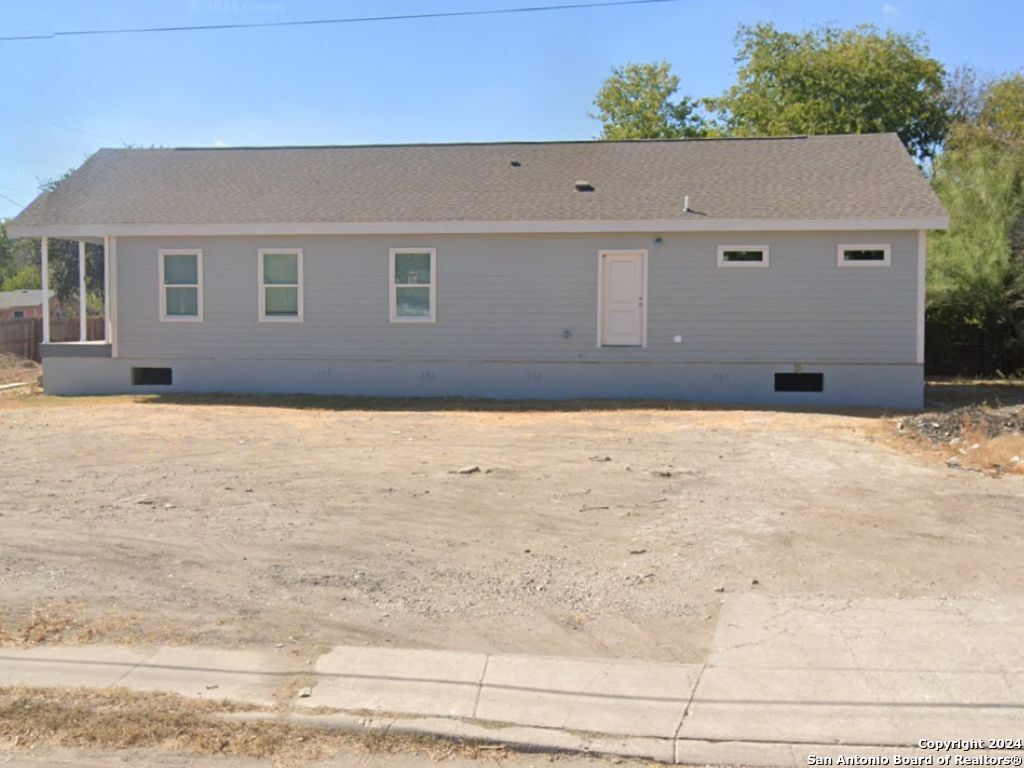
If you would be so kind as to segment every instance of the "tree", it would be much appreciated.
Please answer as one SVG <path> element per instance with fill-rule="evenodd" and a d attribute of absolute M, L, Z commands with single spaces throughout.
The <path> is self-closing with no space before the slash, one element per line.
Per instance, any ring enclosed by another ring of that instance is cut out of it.
<path fill-rule="evenodd" d="M 48 247 L 49 285 L 62 303 L 69 304 L 73 299 L 77 300 L 79 289 L 79 273 L 78 264 L 79 254 L 77 241 L 50 238 Z M 86 243 L 86 285 L 87 301 L 93 306 L 102 305 L 102 300 L 91 297 L 102 297 L 104 279 L 103 274 L 103 253 L 101 244 Z M 37 253 L 39 248 L 38 240 L 34 240 Z"/>
<path fill-rule="evenodd" d="M 946 77 L 944 98 L 946 105 L 946 111 L 951 124 L 956 125 L 964 125 L 977 122 L 985 102 L 986 95 L 992 84 L 992 79 L 981 75 L 971 67 L 959 67 Z"/>
<path fill-rule="evenodd" d="M 1016 74 L 992 83 L 987 90 L 985 101 L 978 118 L 978 122 L 983 130 L 987 131 L 993 140 L 1002 144 L 1012 151 L 1024 151 L 1024 74 Z"/>
<path fill-rule="evenodd" d="M 737 36 L 739 70 L 736 84 L 718 98 L 706 100 L 708 107 L 718 113 L 728 132 L 738 136 L 896 132 L 919 160 L 934 156 L 946 133 L 949 119 L 946 108 L 943 65 L 928 54 L 928 48 L 920 37 L 883 33 L 870 24 L 847 29 L 824 27 L 798 33 L 781 32 L 770 23 L 741 27 Z"/>
<path fill-rule="evenodd" d="M 0 222 L 0 290 L 11 290 L 40 287 L 40 276 L 38 250 L 33 251 L 33 244 L 31 240 L 9 238 L 6 229 L 6 222 Z"/>
<path fill-rule="evenodd" d="M 13 271 L 13 252 L 14 242 L 8 236 L 6 230 L 6 222 L 0 221 L 0 290 L 3 290 L 3 284 L 5 280 Z"/>
<path fill-rule="evenodd" d="M 944 153 L 935 161 L 933 187 L 950 213 L 950 230 L 931 234 L 928 270 L 928 315 L 931 344 L 929 354 L 945 355 L 953 343 L 984 345 L 989 369 L 1009 372 L 1024 367 L 1024 77 L 1017 75 L 986 84 L 977 109 L 953 125 Z"/>
<path fill-rule="evenodd" d="M 26 289 L 39 289 L 41 286 L 41 274 L 39 265 L 32 265 L 26 264 L 6 276 L 0 288 L 5 291 L 10 291 Z"/>
<path fill-rule="evenodd" d="M 698 113 L 696 101 L 684 96 L 672 101 L 680 86 L 680 78 L 673 73 L 667 61 L 647 64 L 631 63 L 612 69 L 612 74 L 604 82 L 594 101 L 599 113 L 590 115 L 602 121 L 602 138 L 610 140 L 649 139 L 668 139 L 705 136 L 709 130 L 705 119 Z"/>

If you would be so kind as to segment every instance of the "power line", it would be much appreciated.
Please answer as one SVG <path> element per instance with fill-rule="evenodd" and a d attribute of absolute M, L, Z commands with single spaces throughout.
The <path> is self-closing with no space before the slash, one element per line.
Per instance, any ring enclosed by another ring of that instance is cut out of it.
<path fill-rule="evenodd" d="M 2 193 L 0 193 L 0 198 L 2 198 L 12 205 L 16 205 L 19 208 L 25 208 L 25 203 L 18 203 L 16 200 L 12 200 Z"/>
<path fill-rule="evenodd" d="M 454 11 L 397 15 L 266 22 L 126 28 L 67 30 L 48 33 L 16 36 L 0 36 L 0 42 L 54 39 L 60 37 L 203 31 L 330 25 L 394 21 L 504 15 L 576 10 L 625 6 L 633 6 L 678 3 L 684 0 L 604 0 L 596 2 L 588 2 L 478 10 Z"/>
<path fill-rule="evenodd" d="M 10 116 L 27 123 L 43 126 L 56 128 L 77 133 L 86 136 L 106 142 L 120 143 L 124 143 L 124 140 L 119 140 L 106 136 L 101 135 L 69 125 L 52 120 L 44 120 L 32 118 L 16 113 L 11 113 Z"/>

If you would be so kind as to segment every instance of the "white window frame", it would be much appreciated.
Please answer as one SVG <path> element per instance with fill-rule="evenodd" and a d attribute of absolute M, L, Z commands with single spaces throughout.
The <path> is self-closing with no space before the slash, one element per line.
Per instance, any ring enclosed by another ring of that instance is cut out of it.
<path fill-rule="evenodd" d="M 770 265 L 770 250 L 768 245 L 719 245 L 717 253 L 717 266 L 724 268 L 768 268 Z M 763 259 L 757 262 L 732 262 L 725 260 L 725 253 L 728 251 L 761 251 Z"/>
<path fill-rule="evenodd" d="M 257 252 L 258 270 L 257 268 L 259 317 L 259 322 L 276 323 L 300 323 L 304 321 L 304 289 L 303 248 L 283 247 L 281 248 L 260 248 Z M 264 258 L 265 254 L 293 254 L 297 256 L 297 284 L 264 284 Z M 271 315 L 266 315 L 266 294 L 264 290 L 268 287 L 297 287 L 297 315 L 293 316 Z"/>
<path fill-rule="evenodd" d="M 837 249 L 837 263 L 839 267 L 886 267 L 891 265 L 891 244 L 840 244 Z M 848 250 L 879 250 L 883 251 L 884 257 L 882 261 L 849 261 L 844 258 L 844 252 Z"/>
<path fill-rule="evenodd" d="M 436 323 L 437 309 L 436 291 L 438 276 L 437 251 L 436 247 L 398 247 L 389 249 L 389 317 L 391 323 Z M 431 257 L 430 281 L 429 285 L 430 293 L 430 315 L 423 317 L 414 317 L 398 316 L 397 311 L 397 289 L 403 287 L 427 287 L 423 283 L 413 284 L 396 284 L 395 279 L 396 274 L 395 269 L 396 257 L 400 254 L 419 254 L 426 253 Z"/>
<path fill-rule="evenodd" d="M 191 248 L 181 248 L 179 249 L 162 249 L 158 250 L 159 294 L 160 322 L 204 322 L 203 259 L 203 249 Z M 165 281 L 165 256 L 182 256 L 184 255 L 195 255 L 197 259 L 197 283 L 193 285 L 174 284 L 168 285 Z M 167 315 L 166 296 L 167 287 L 185 288 L 190 287 L 197 287 L 197 314 L 193 316 L 181 315 Z"/>

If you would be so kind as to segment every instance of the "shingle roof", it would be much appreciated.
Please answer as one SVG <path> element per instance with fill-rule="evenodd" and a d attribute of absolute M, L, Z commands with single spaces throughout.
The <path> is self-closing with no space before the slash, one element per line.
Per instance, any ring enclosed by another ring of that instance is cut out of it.
<path fill-rule="evenodd" d="M 14 220 L 14 227 L 111 224 L 226 224 L 352 222 L 601 221 L 707 219 L 889 219 L 945 216 L 944 210 L 895 134 L 752 139 L 610 142 L 576 142 L 199 149 L 102 149 L 52 192 L 40 196 Z M 576 181 L 590 181 L 592 192 L 576 191 Z M 691 212 L 683 210 L 688 195 Z"/>

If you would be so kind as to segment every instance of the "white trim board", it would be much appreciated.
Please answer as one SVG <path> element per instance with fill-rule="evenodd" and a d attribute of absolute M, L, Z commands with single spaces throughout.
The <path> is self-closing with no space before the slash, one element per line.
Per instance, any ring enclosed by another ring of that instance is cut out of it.
<path fill-rule="evenodd" d="M 921 230 L 918 234 L 917 281 L 917 295 L 916 318 L 917 323 L 916 350 L 916 362 L 923 365 L 925 361 L 925 339 L 926 289 L 927 231 Z"/>
<path fill-rule="evenodd" d="M 116 236 L 109 236 L 110 251 L 107 263 L 109 270 L 110 292 L 110 322 L 109 326 L 111 333 L 110 340 L 112 358 L 119 358 L 118 301 L 118 271 L 117 250 L 118 244 Z"/>
<path fill-rule="evenodd" d="M 111 343 L 112 338 L 112 310 L 111 291 L 112 287 L 111 278 L 111 237 L 103 237 L 103 287 L 104 309 L 104 342 Z"/>
<path fill-rule="evenodd" d="M 435 356 L 430 355 L 403 357 L 386 356 L 324 355 L 203 354 L 166 354 L 156 358 L 136 352 L 119 358 L 139 366 L 157 367 L 166 365 L 167 361 L 182 362 L 254 361 L 320 363 L 391 363 L 404 365 L 437 364 L 457 364 L 573 366 L 597 366 L 618 365 L 684 368 L 688 366 L 729 366 L 748 367 L 769 366 L 778 367 L 780 372 L 799 372 L 798 368 L 807 369 L 826 366 L 899 367 L 921 368 L 921 364 L 913 360 L 889 360 L 873 361 L 850 359 L 830 359 L 816 358 L 797 361 L 772 358 L 752 360 L 720 359 L 701 357 L 662 360 L 640 357 L 615 358 L 603 353 L 595 353 L 594 357 L 566 359 L 527 357 L 522 358 Z M 77 347 L 84 345 L 68 342 L 51 342 L 50 346 Z M 601 350 L 638 350 L 640 347 L 605 347 Z M 87 346 L 102 346 L 103 342 L 91 343 Z"/>
<path fill-rule="evenodd" d="M 10 225 L 7 230 L 10 237 L 34 237 L 45 236 L 62 238 L 99 237 L 112 235 L 129 237 L 170 236 L 373 235 L 482 234 L 614 233 L 827 231 L 912 230 L 947 229 L 949 224 L 948 216 L 913 218 L 841 219 L 689 219 L 521 221 L 416 221 L 394 222 L 304 222 L 212 224 L 90 224 Z"/>

